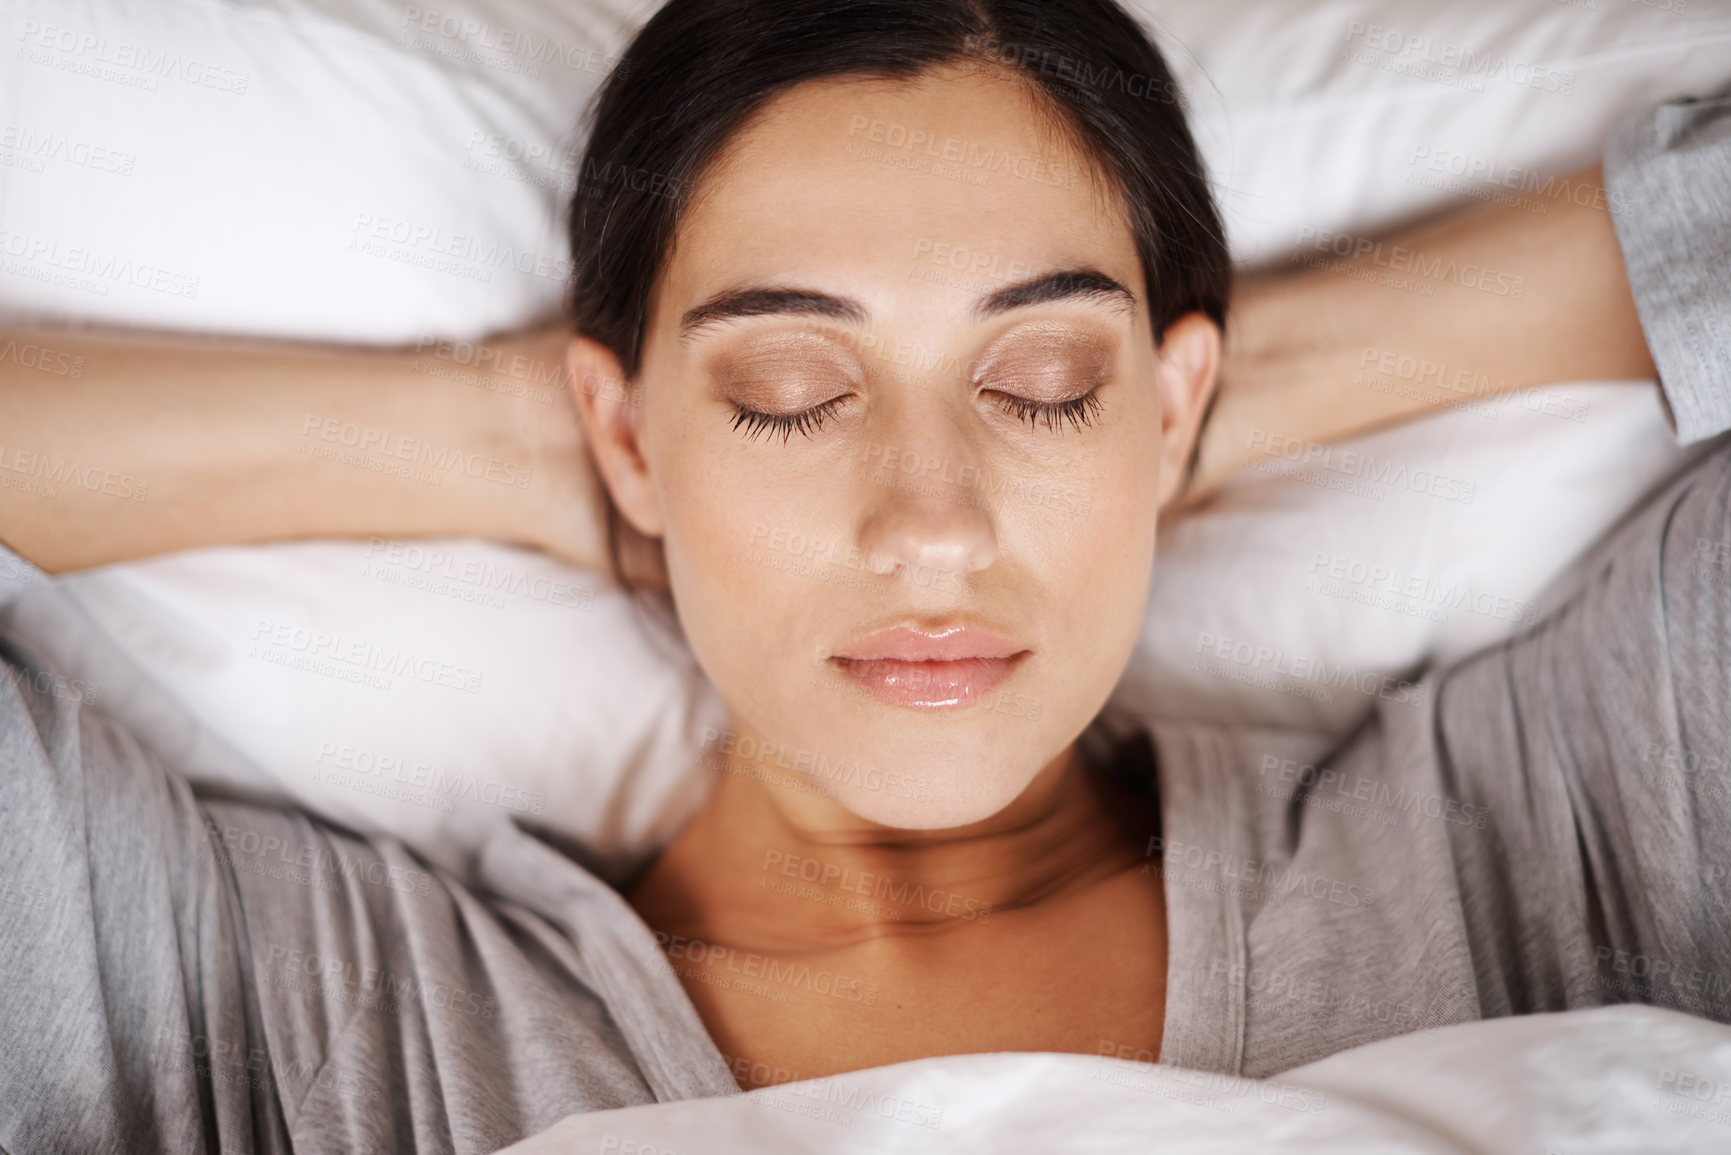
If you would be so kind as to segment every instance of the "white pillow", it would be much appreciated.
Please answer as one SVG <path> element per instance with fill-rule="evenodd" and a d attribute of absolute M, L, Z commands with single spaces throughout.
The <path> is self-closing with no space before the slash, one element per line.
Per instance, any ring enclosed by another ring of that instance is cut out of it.
<path fill-rule="evenodd" d="M 418 5 L 302 0 L 238 7 L 219 3 L 16 0 L 0 15 L 7 103 L 0 138 L 0 309 L 5 315 L 385 343 L 466 337 L 525 322 L 555 307 L 562 288 L 560 221 L 580 109 L 644 11 L 629 4 L 480 0 Z M 619 870 L 653 848 L 702 798 L 696 747 L 720 711 L 687 654 L 665 657 L 616 592 L 549 559 L 480 542 L 421 543 L 451 560 L 378 574 L 391 545 L 351 541 L 200 551 L 89 572 L 15 606 L 16 627 L 101 690 L 100 699 L 195 779 L 286 797 L 363 828 L 389 829 L 453 866 L 522 801 Z M 1242 262 L 1263 262 L 1314 244 L 1322 233 L 1378 229 L 1432 207 L 1518 193 L 1540 209 L 1548 177 L 1593 158 L 1613 117 L 1625 107 L 1731 80 L 1731 15 L 1603 3 L 1597 12 L 1540 0 L 1434 6 L 1426 0 L 1343 0 L 1302 10 L 1281 0 L 1147 4 L 1178 72 Z M 1242 477 L 1212 511 L 1166 529 L 1149 622 L 1118 700 L 1149 717 L 1171 710 L 1339 728 L 1375 698 L 1247 691 L 1232 657 L 1242 642 L 1378 681 L 1514 629 L 1495 602 L 1524 603 L 1673 461 L 1647 386 L 1558 386 L 1547 414 L 1513 402 L 1489 417 L 1463 411 L 1378 434 L 1362 450 L 1473 489 L 1472 503 L 1397 492 L 1378 503 L 1294 478 Z M 1362 561 L 1491 596 L 1490 608 L 1427 622 L 1352 600 L 1351 574 L 1333 595 L 1301 588 L 1319 551 L 1348 570 Z M 297 629 L 429 662 L 427 679 L 393 673 L 389 691 L 293 661 Z M 491 568 L 595 592 L 590 611 L 528 594 L 476 602 L 465 578 Z M 1202 633 L 1230 641 L 1223 672 L 1193 669 Z M 1423 57 L 1466 62 L 1441 71 L 1418 76 Z M 421 775 L 452 803 L 409 791 Z"/>
<path fill-rule="evenodd" d="M 1453 204 L 1513 203 L 1537 213 L 1576 191 L 1559 177 L 1599 161 L 1609 128 L 1622 113 L 1671 97 L 1709 92 L 1731 83 L 1731 6 L 1682 0 L 1321 0 L 1126 0 L 1159 29 L 1162 47 L 1189 100 L 1190 120 L 1216 186 L 1236 261 L 1255 266 L 1314 249 L 1322 233 L 1377 233 Z"/>
<path fill-rule="evenodd" d="M 448 867 L 463 871 L 493 824 L 514 816 L 545 824 L 578 841 L 600 873 L 618 878 L 675 831 L 703 800 L 706 781 L 692 776 L 693 754 L 705 736 L 725 727 L 725 713 L 686 646 L 609 582 L 534 551 L 472 540 L 313 542 L 191 551 L 78 574 L 30 588 L 7 609 L 21 633 L 67 671 L 79 671 L 97 702 L 128 725 L 148 748 L 197 782 L 267 799 L 287 797 L 356 829 L 391 832 Z"/>
<path fill-rule="evenodd" d="M 1420 706 L 1425 692 L 1416 685 L 1420 663 L 1457 659 L 1533 624 L 1562 602 L 1552 582 L 1641 496 L 1693 455 L 1677 447 L 1652 381 L 1566 384 L 1505 395 L 1327 447 L 1282 444 L 1282 456 L 1234 475 L 1204 513 L 1162 525 L 1148 615 L 1114 702 L 1139 717 L 1285 726 L 1343 735 L 1382 700 Z"/>
<path fill-rule="evenodd" d="M 570 266 L 559 220 L 575 177 L 579 114 L 622 50 L 638 20 L 635 0 L 428 0 L 413 4 L 366 0 L 277 0 L 267 3 L 10 0 L 0 12 L 5 98 L 0 117 L 0 308 L 28 316 L 199 331 L 384 343 L 478 336 L 557 310 Z"/>

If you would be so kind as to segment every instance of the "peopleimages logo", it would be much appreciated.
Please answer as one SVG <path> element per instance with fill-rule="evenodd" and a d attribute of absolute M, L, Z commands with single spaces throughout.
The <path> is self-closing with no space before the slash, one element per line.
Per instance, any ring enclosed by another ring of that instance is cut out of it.
<path fill-rule="evenodd" d="M 0 486 L 11 480 L 2 475 L 9 473 L 21 474 L 40 482 L 38 496 L 58 497 L 57 486 L 65 486 L 124 500 L 137 502 L 146 500 L 149 486 L 148 480 L 110 470 L 87 462 L 83 463 L 43 452 L 34 452 L 0 442 Z"/>
<path fill-rule="evenodd" d="M 115 40 L 89 31 L 25 20 L 18 36 L 28 54 L 32 48 L 48 55 L 42 57 L 32 54 L 23 57 L 33 62 L 62 68 L 67 72 L 123 82 L 146 91 L 157 91 L 159 80 L 178 80 L 189 85 L 238 96 L 246 95 L 251 75 L 185 55 L 175 49 L 156 49 L 139 43 Z M 54 53 L 65 63 L 56 65 Z"/>
<path fill-rule="evenodd" d="M 136 154 L 99 145 L 51 131 L 37 130 L 27 126 L 9 124 L 0 128 L 0 152 L 10 153 L 31 162 L 31 170 L 41 172 L 48 161 L 56 161 L 76 167 L 123 176 L 132 176 L 137 159 Z"/>
<path fill-rule="evenodd" d="M 344 882 L 362 883 L 400 892 L 424 895 L 432 893 L 433 877 L 428 872 L 390 863 L 385 860 L 347 851 L 337 844 L 296 843 L 281 835 L 209 819 L 205 823 L 211 851 L 227 853 L 229 865 L 255 873 L 265 874 L 319 889 L 330 889 Z"/>
<path fill-rule="evenodd" d="M 557 251 L 520 250 L 509 244 L 472 233 L 458 233 L 433 225 L 386 214 L 358 212 L 346 246 L 347 250 L 465 276 L 469 279 L 488 281 L 492 271 L 506 269 L 563 283 L 573 270 L 569 256 Z"/>
<path fill-rule="evenodd" d="M 336 418 L 309 413 L 303 418 L 302 437 L 355 451 L 360 456 L 355 463 L 361 463 L 369 453 L 380 459 L 429 467 L 431 477 L 454 474 L 520 488 L 528 487 L 533 475 L 533 466 L 503 460 L 485 455 Z"/>
<path fill-rule="evenodd" d="M 1363 694 L 1399 704 L 1423 705 L 1427 688 L 1421 684 L 1344 664 L 1332 665 L 1323 659 L 1291 653 L 1284 649 L 1204 631 L 1199 633 L 1194 653 L 1255 671 L 1303 682 L 1354 689 Z"/>
<path fill-rule="evenodd" d="M 627 66 L 622 59 L 582 45 L 564 43 L 553 37 L 438 10 L 411 6 L 405 8 L 402 23 L 406 35 L 436 36 L 448 42 L 453 50 L 439 53 L 495 67 L 515 65 L 508 70 L 539 77 L 537 64 L 550 63 L 581 71 L 600 74 L 616 71 L 622 73 Z M 432 42 L 416 42 L 416 46 L 433 48 Z"/>
<path fill-rule="evenodd" d="M 85 362 L 82 356 L 59 351 L 50 347 L 27 341 L 21 344 L 16 340 L 9 339 L 0 349 L 0 363 L 10 362 L 21 367 L 48 374 L 76 379 L 82 377 Z"/>
<path fill-rule="evenodd" d="M 1355 44 L 1367 50 L 1365 58 L 1353 57 L 1359 63 L 1376 64 L 1389 70 L 1446 83 L 1457 83 L 1474 91 L 1482 91 L 1486 79 L 1563 95 L 1571 95 L 1574 90 L 1578 75 L 1559 71 L 1543 64 L 1499 53 L 1478 50 L 1461 43 L 1439 40 L 1433 35 L 1407 32 L 1381 25 L 1352 20 L 1347 30 L 1348 53 Z"/>
<path fill-rule="evenodd" d="M 782 960 L 766 954 L 744 951 L 694 938 L 655 931 L 655 939 L 668 960 L 684 959 L 701 966 L 716 968 L 776 987 L 803 989 L 813 993 L 868 1006 L 877 1005 L 879 986 L 860 978 L 821 968 L 815 969 L 805 962 Z"/>
<path fill-rule="evenodd" d="M 1303 225 L 1299 235 L 1299 244 L 1344 260 L 1366 261 L 1395 273 L 1409 273 L 1428 280 L 1455 284 L 1461 287 L 1518 300 L 1523 299 L 1526 285 L 1524 278 L 1470 262 L 1462 264 L 1450 257 L 1427 255 L 1424 251 L 1389 242 Z"/>
<path fill-rule="evenodd" d="M 1367 803 L 1400 813 L 1423 816 L 1455 825 L 1482 830 L 1488 826 L 1489 806 L 1416 790 L 1359 774 L 1264 754 L 1259 772 L 1265 779 L 1272 773 L 1276 781 L 1304 789 L 1310 798 L 1329 791 L 1339 797 Z"/>
<path fill-rule="evenodd" d="M 120 285 L 189 300 L 197 298 L 201 281 L 196 275 L 83 245 L 64 245 L 56 239 L 0 230 L 0 257 L 10 258 L 4 271 L 11 273 L 106 297 L 111 286 Z"/>
<path fill-rule="evenodd" d="M 706 727 L 701 740 L 708 757 L 717 768 L 728 768 L 728 758 L 744 764 L 764 764 L 805 776 L 825 790 L 846 786 L 924 801 L 928 798 L 928 785 L 924 779 L 916 779 L 898 771 L 881 769 L 850 758 L 831 758 L 825 754 L 760 740 L 749 734 L 743 736 Z"/>
<path fill-rule="evenodd" d="M 314 659 L 378 678 L 405 676 L 425 683 L 470 693 L 480 693 L 483 672 L 451 662 L 436 659 L 406 648 L 381 646 L 370 641 L 331 634 L 290 623 L 259 618 L 250 638 L 256 656 L 273 663 L 293 666 L 299 663 L 282 659 L 297 657 Z M 380 688 L 390 688 L 387 680 Z"/>
<path fill-rule="evenodd" d="M 1144 856 L 1160 861 L 1164 866 L 1211 875 L 1239 884 L 1238 894 L 1250 901 L 1277 903 L 1289 896 L 1299 894 L 1349 908 L 1371 907 L 1377 902 L 1377 893 L 1362 885 L 1289 866 L 1281 867 L 1269 862 L 1245 857 L 1159 835 L 1151 835 Z"/>
<path fill-rule="evenodd" d="M 927 163 L 953 166 L 956 173 L 994 173 L 1061 187 L 1073 187 L 1080 179 L 1073 169 L 1048 157 L 1013 152 L 952 136 L 940 137 L 932 130 L 855 115 L 850 120 L 847 136 L 860 138 L 864 143 L 921 156 Z"/>
<path fill-rule="evenodd" d="M 862 871 L 817 859 L 770 849 L 765 854 L 761 869 L 822 887 L 839 889 L 879 901 L 886 901 L 968 921 L 988 921 L 992 908 L 991 903 L 940 889 L 929 889 L 920 884 L 897 880 L 889 876 Z"/>
<path fill-rule="evenodd" d="M 1476 495 L 1476 483 L 1461 477 L 1340 446 L 1313 442 L 1253 427 L 1248 436 L 1246 445 L 1259 457 L 1252 467 L 1261 472 L 1304 479 L 1323 475 L 1354 481 L 1361 492 L 1380 501 L 1385 492 L 1378 487 L 1422 493 L 1471 505 Z"/>

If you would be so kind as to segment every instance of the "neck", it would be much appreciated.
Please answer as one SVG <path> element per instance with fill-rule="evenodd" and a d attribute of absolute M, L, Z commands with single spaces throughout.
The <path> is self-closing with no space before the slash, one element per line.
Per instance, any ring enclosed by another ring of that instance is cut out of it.
<path fill-rule="evenodd" d="M 1140 859 L 1148 825 L 1145 809 L 1104 776 L 1090 771 L 1072 745 L 1051 761 L 1010 805 L 990 817 L 962 826 L 933 830 L 900 829 L 865 820 L 810 788 L 795 789 L 729 759 L 704 808 L 632 890 L 629 898 L 653 927 L 711 942 L 779 951 L 815 950 L 900 934 L 921 935 L 959 929 L 995 912 L 1037 905 Z"/>

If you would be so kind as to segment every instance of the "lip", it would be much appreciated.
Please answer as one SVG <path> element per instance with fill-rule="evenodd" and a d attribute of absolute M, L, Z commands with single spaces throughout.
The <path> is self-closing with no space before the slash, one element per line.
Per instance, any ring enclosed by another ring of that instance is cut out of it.
<path fill-rule="evenodd" d="M 936 629 L 930 629 L 904 624 L 877 631 L 852 642 L 833 656 L 853 660 L 887 659 L 905 662 L 942 662 L 975 658 L 1002 659 L 1024 652 L 1023 648 L 998 634 L 982 627 L 959 623 Z"/>
<path fill-rule="evenodd" d="M 1030 651 L 989 630 L 975 626 L 960 624 L 933 630 L 903 624 L 862 637 L 829 658 L 829 662 L 864 689 L 890 704 L 918 708 L 938 708 L 969 705 L 1002 682 Z"/>

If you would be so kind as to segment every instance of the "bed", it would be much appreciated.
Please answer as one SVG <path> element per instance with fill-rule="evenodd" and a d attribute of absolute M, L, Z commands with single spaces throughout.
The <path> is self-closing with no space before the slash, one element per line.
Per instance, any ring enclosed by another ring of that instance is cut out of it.
<path fill-rule="evenodd" d="M 6 123 L 0 127 L 0 314 L 9 319 L 414 346 L 429 375 L 474 375 L 491 334 L 556 313 L 567 272 L 559 218 L 576 176 L 579 113 L 648 9 L 622 0 L 460 0 L 435 6 L 367 0 L 166 0 L 140 11 L 115 0 L 18 0 L 7 7 Z M 682 642 L 641 617 L 607 578 L 496 542 L 369 540 L 200 550 L 90 571 L 30 589 L 8 609 L 9 626 L 52 657 L 79 695 L 124 719 L 159 756 L 205 786 L 293 802 L 357 829 L 388 833 L 459 874 L 495 824 L 528 815 L 581 844 L 603 871 L 621 878 L 662 845 L 703 800 L 702 752 L 724 724 L 720 706 Z M 1363 719 L 1375 697 L 1307 694 L 1198 657 L 1208 650 L 1293 653 L 1390 681 L 1510 635 L 1555 602 L 1590 544 L 1682 463 L 1652 381 L 1575 381 L 1472 404 L 1358 439 L 1365 454 L 1458 479 L 1451 501 L 1392 485 L 1373 497 L 1315 486 L 1289 471 L 1244 471 L 1201 510 L 1164 526 L 1147 620 L 1112 707 L 1153 722 L 1174 715 L 1303 729 L 1325 742 Z M 1235 1150 L 1731 1150 L 1731 1029 L 1666 1011 L 1633 1007 L 1460 1026 L 1388 1040 L 1257 1084 L 1114 1056 L 996 1055 L 935 1059 L 717 1100 L 576 1117 L 514 1149 L 658 1153 L 733 1150 Z M 1572 194 L 1565 174 L 1591 162 L 1622 110 L 1731 84 L 1731 9 L 1674 0 L 1481 0 L 1437 6 L 1417 0 L 1137 0 L 1173 64 L 1243 269 L 1278 267 L 1460 204 L 1508 203 L 1537 214 Z M 386 648 L 435 644 L 476 678 L 461 691 L 406 678 L 384 688 L 315 674 L 271 641 L 284 622 L 296 632 L 365 637 Z M 1444 597 L 1391 604 L 1364 575 L 1415 572 Z M 1366 350 L 1365 372 L 1399 389 L 1400 350 Z"/>

